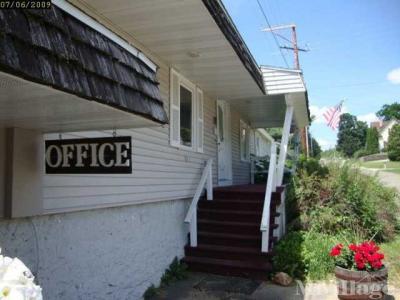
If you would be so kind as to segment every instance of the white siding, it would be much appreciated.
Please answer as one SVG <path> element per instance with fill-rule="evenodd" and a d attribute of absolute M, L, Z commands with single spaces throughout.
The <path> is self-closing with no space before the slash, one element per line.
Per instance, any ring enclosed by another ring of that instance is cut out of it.
<path fill-rule="evenodd" d="M 250 163 L 241 161 L 240 154 L 240 114 L 231 107 L 231 114 L 232 148 L 232 163 L 233 185 L 246 184 L 250 183 Z"/>
<path fill-rule="evenodd" d="M 306 90 L 304 82 L 301 71 L 297 70 L 285 69 L 280 69 L 262 66 L 261 69 L 263 75 L 265 88 L 268 95 L 281 94 L 299 92 L 305 92 Z"/>
<path fill-rule="evenodd" d="M 205 161 L 210 157 L 214 158 L 213 175 L 215 185 L 217 181 L 216 155 L 217 151 L 214 127 L 214 121 L 216 105 L 215 101 L 206 96 L 208 92 L 204 91 L 204 153 L 199 153 L 178 149 L 170 145 L 169 138 L 169 126 L 135 129 L 116 130 L 118 135 L 132 135 L 132 145 L 133 173 L 128 175 L 46 175 L 44 183 L 44 209 L 47 213 L 72 210 L 78 210 L 96 207 L 104 207 L 140 203 L 187 198 L 192 197 L 201 175 Z M 165 105 L 165 110 L 169 113 L 169 68 L 164 65 L 158 71 L 161 92 Z M 99 131 L 64 134 L 62 138 L 111 136 L 113 131 Z M 58 135 L 48 135 L 47 138 L 58 138 Z"/>

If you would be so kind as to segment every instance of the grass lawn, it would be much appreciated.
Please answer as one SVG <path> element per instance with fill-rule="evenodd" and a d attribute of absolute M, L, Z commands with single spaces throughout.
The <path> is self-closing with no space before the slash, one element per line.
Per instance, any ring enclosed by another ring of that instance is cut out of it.
<path fill-rule="evenodd" d="M 400 175 L 400 169 L 394 169 L 385 171 L 386 172 L 395 173 Z"/>
<path fill-rule="evenodd" d="M 360 166 L 367 168 L 384 169 L 386 163 L 386 168 L 395 169 L 399 169 L 400 171 L 400 162 L 388 161 L 384 161 L 380 160 L 382 161 L 378 161 L 362 162 L 361 161 Z"/>
<path fill-rule="evenodd" d="M 400 234 L 394 241 L 387 243 L 381 245 L 382 251 L 384 252 L 385 256 L 385 262 L 388 267 L 389 267 L 389 271 L 390 283 L 396 286 L 396 287 L 400 287 Z"/>
<path fill-rule="evenodd" d="M 366 168 L 379 169 L 383 170 L 381 171 L 389 172 L 393 173 L 400 174 L 400 162 L 396 162 L 384 160 L 379 160 L 381 161 L 361 162 L 359 162 L 359 166 Z M 385 166 L 386 164 L 386 168 L 385 170 Z"/>

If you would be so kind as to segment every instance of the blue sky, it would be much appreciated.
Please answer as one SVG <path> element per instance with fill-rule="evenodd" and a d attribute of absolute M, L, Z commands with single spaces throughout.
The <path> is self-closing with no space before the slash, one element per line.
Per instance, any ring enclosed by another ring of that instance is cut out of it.
<path fill-rule="evenodd" d="M 301 54 L 300 60 L 308 90 L 311 112 L 318 117 L 311 127 L 311 131 L 324 149 L 334 146 L 336 142 L 336 133 L 324 124 L 321 115 L 328 107 L 338 104 L 340 100 L 345 99 L 344 110 L 368 122 L 375 119 L 374 113 L 384 104 L 400 100 L 400 0 L 345 0 L 323 1 L 299 0 L 260 0 L 269 19 L 271 25 L 293 23 L 297 24 L 297 34 L 300 47 L 308 47 L 311 51 Z M 270 33 L 260 32 L 267 24 L 260 11 L 256 0 L 222 0 L 258 63 L 262 64 L 285 67 L 286 66 Z M 293 54 L 286 51 L 285 56 L 290 66 L 293 67 Z M 282 45 L 288 43 L 280 39 Z M 290 38 L 289 31 L 285 36 Z"/>

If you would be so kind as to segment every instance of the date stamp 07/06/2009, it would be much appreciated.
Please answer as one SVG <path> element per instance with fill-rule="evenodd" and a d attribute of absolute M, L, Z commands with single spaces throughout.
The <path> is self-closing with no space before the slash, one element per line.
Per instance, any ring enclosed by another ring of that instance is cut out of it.
<path fill-rule="evenodd" d="M 0 0 L 0 9 L 47 9 L 51 8 L 52 2 L 51 4 L 51 0 Z"/>

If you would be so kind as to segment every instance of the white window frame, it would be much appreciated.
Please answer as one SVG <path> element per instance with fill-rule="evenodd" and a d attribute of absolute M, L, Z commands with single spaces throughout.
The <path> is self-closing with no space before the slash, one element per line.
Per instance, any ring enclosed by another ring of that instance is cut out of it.
<path fill-rule="evenodd" d="M 249 162 L 250 160 L 250 128 L 249 126 L 244 120 L 240 119 L 240 127 L 239 138 L 240 156 L 240 160 L 243 162 Z M 247 153 L 243 153 L 242 148 L 242 144 L 243 142 L 242 137 L 242 133 L 243 129 L 246 130 L 245 139 L 244 143 L 245 142 L 246 143 L 245 148 L 247 148 Z"/>
<path fill-rule="evenodd" d="M 202 90 L 175 70 L 171 68 L 170 77 L 170 145 L 173 147 L 184 150 L 203 153 L 204 143 L 204 95 Z M 180 88 L 181 86 L 189 90 L 192 94 L 192 142 L 190 147 L 182 144 L 180 137 Z M 179 104 L 178 106 L 173 104 L 175 95 L 173 93 L 173 87 L 175 83 L 173 78 L 177 78 Z M 173 110 L 179 110 L 179 118 L 177 121 L 172 119 L 173 117 Z M 179 137 L 179 141 L 173 139 L 173 131 L 177 130 Z M 173 126 L 178 126 L 178 128 L 174 129 Z M 201 110 L 199 105 L 202 105 Z M 202 136 L 200 140 L 200 133 Z"/>

